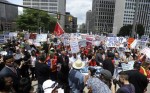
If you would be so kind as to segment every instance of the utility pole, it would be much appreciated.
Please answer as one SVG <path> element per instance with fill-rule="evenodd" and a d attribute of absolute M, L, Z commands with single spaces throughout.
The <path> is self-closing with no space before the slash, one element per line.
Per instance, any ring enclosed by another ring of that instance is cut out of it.
<path fill-rule="evenodd" d="M 133 23 L 132 32 L 132 36 L 133 38 L 136 34 L 135 30 L 136 26 L 137 17 L 138 13 L 139 4 L 140 0 L 136 0 L 136 6 L 134 18 Z"/>

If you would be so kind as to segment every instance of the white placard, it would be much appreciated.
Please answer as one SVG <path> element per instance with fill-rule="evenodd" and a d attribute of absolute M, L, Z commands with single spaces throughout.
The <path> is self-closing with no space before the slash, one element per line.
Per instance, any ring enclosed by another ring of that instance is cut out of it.
<path fill-rule="evenodd" d="M 2 34 L 0 34 L 0 44 L 6 43 L 5 42 L 5 36 Z"/>
<path fill-rule="evenodd" d="M 134 65 L 134 61 L 131 61 L 127 63 L 123 63 L 121 64 L 123 71 L 132 70 Z"/>
<path fill-rule="evenodd" d="M 9 35 L 10 38 L 15 37 L 17 37 L 17 32 L 10 32 Z"/>
<path fill-rule="evenodd" d="M 143 49 L 139 52 L 145 54 L 149 59 L 150 57 L 150 48 L 147 47 Z"/>
<path fill-rule="evenodd" d="M 126 39 L 123 37 L 107 37 L 107 39 L 106 43 L 107 47 L 118 47 L 125 42 L 126 42 Z"/>
<path fill-rule="evenodd" d="M 78 53 L 79 51 L 79 46 L 78 41 L 70 41 L 71 52 L 74 53 Z"/>
<path fill-rule="evenodd" d="M 36 42 L 46 42 L 47 40 L 47 34 L 37 34 L 36 38 Z"/>
<path fill-rule="evenodd" d="M 87 45 L 86 44 L 86 40 L 82 39 L 83 40 L 79 40 L 78 43 L 80 47 L 86 47 Z"/>

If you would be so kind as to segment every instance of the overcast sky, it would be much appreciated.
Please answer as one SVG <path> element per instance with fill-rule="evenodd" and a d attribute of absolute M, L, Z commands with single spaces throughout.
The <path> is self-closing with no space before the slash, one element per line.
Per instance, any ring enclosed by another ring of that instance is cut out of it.
<path fill-rule="evenodd" d="M 66 11 L 69 12 L 74 16 L 78 18 L 78 24 L 85 23 L 86 13 L 87 11 L 92 9 L 92 0 L 66 0 L 67 2 L 66 7 Z M 22 1 L 24 0 L 7 0 L 10 2 L 21 5 L 23 4 Z M 20 11 L 23 9 L 19 8 L 19 12 Z"/>

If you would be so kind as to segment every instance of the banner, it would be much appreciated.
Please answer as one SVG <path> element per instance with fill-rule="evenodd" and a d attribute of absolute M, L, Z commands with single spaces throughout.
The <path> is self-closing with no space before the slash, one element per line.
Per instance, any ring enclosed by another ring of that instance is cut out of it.
<path fill-rule="evenodd" d="M 46 42 L 47 40 L 47 34 L 37 34 L 36 37 L 36 42 Z"/>
<path fill-rule="evenodd" d="M 74 53 L 78 53 L 79 52 L 79 48 L 78 41 L 70 41 L 71 52 Z"/>

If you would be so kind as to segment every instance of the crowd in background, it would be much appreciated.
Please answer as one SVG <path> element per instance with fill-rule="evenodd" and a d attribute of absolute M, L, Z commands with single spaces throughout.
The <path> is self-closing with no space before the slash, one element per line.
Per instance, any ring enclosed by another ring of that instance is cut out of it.
<path fill-rule="evenodd" d="M 40 44 L 42 45 L 39 48 L 34 45 L 29 43 L 25 40 L 18 39 L 18 40 L 9 41 L 1 47 L 1 51 L 3 51 L 0 56 L 0 93 L 34 93 L 35 91 L 31 84 L 32 84 L 32 81 L 38 81 L 38 87 L 36 92 L 41 93 L 56 93 L 54 92 L 63 93 L 82 93 L 88 91 L 87 93 L 144 93 L 148 85 L 148 81 L 149 71 L 150 67 L 148 63 L 145 62 L 146 58 L 145 55 L 140 53 L 138 49 L 131 49 L 133 50 L 128 49 L 124 51 L 120 52 L 115 48 L 106 48 L 104 44 L 102 43 L 98 46 L 84 47 L 80 47 L 80 53 L 72 53 L 70 46 L 64 46 L 62 42 L 58 45 L 54 45 L 54 43 L 45 42 Z M 134 61 L 134 69 L 127 71 L 116 72 L 121 66 L 122 63 L 127 63 L 130 61 Z M 88 75 L 84 75 L 79 71 L 86 66 L 90 68 L 87 69 L 89 70 Z M 101 66 L 104 69 L 100 73 L 100 75 L 96 75 L 96 69 L 93 67 Z M 119 80 L 115 79 L 119 73 Z M 118 84 L 120 88 L 116 89 L 116 84 Z M 143 66 L 143 64 L 146 64 L 146 67 Z"/>

